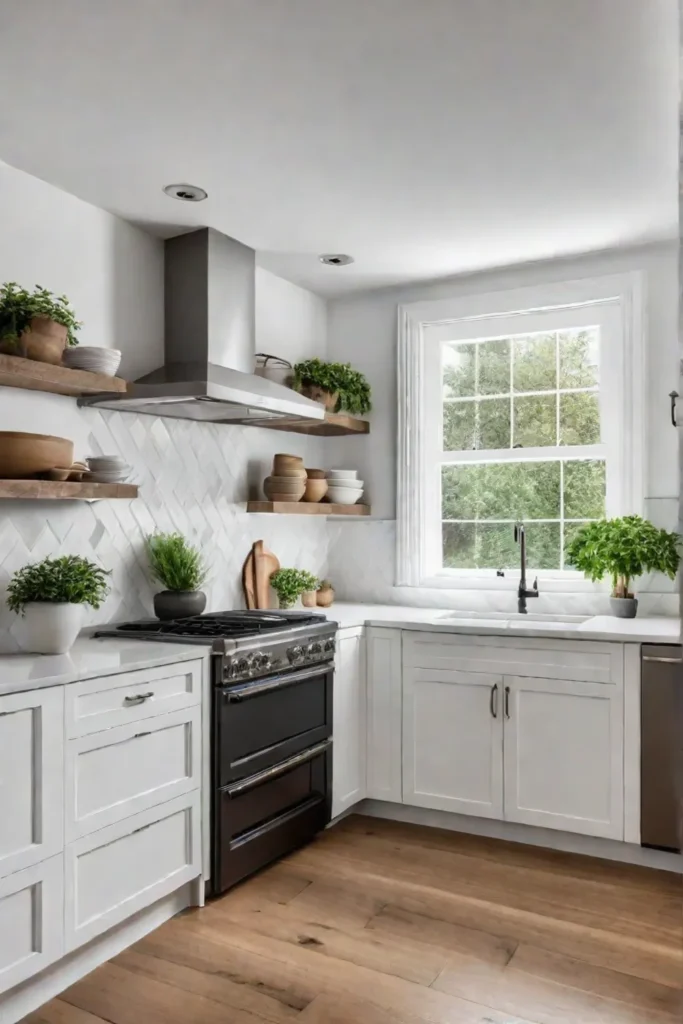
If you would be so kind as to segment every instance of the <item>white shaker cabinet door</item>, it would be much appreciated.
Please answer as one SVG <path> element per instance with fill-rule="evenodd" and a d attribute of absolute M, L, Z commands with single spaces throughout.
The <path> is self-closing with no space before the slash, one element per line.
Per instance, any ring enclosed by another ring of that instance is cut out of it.
<path fill-rule="evenodd" d="M 354 634 L 342 637 L 338 640 L 335 663 L 333 725 L 333 793 L 332 814 L 334 818 L 364 798 L 366 793 L 366 686 L 364 656 L 364 639 L 361 630 Z"/>
<path fill-rule="evenodd" d="M 402 717 L 401 631 L 396 629 L 369 627 L 366 634 L 367 702 L 367 796 L 380 800 L 398 802 L 402 801 L 401 729 Z"/>
<path fill-rule="evenodd" d="M 589 835 L 622 840 L 624 835 L 623 790 L 623 692 L 620 686 L 536 678 L 505 677 L 507 712 L 505 723 L 505 818 L 509 821 Z"/>
<path fill-rule="evenodd" d="M 62 851 L 63 843 L 64 707 L 63 687 L 55 687 L 0 696 L 0 878 L 27 867 Z"/>
<path fill-rule="evenodd" d="M 64 909 L 63 886 L 64 868 L 62 854 L 15 873 L 0 881 L 0 994 L 42 970 L 61 956 L 64 951 Z M 4 1017 L 0 1008 L 0 1021 Z"/>
<path fill-rule="evenodd" d="M 404 670 L 403 737 L 403 799 L 406 804 L 484 817 L 501 818 L 503 809 L 503 677 L 499 675 L 439 669 L 424 669 L 406 666 Z"/>

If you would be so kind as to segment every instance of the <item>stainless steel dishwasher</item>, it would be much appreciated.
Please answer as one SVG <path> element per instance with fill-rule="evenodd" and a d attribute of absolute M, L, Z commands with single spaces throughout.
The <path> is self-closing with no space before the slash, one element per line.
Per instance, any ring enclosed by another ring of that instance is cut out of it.
<path fill-rule="evenodd" d="M 641 677 L 641 845 L 680 852 L 683 844 L 683 647 L 674 645 L 643 645 L 641 653 L 642 668 Z"/>

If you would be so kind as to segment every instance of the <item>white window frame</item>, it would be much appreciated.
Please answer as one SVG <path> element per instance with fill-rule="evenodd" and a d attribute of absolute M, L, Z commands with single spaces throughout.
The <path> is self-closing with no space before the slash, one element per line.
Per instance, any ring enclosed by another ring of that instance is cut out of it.
<path fill-rule="evenodd" d="M 645 363 L 644 274 L 633 273 L 552 284 L 408 305 L 398 309 L 398 432 L 396 585 L 403 586 L 460 589 L 464 588 L 509 589 L 509 583 L 497 577 L 494 569 L 445 569 L 441 567 L 440 488 L 434 487 L 434 436 L 440 436 L 441 388 L 441 353 L 443 341 L 527 333 L 549 329 L 548 313 L 558 329 L 596 324 L 601 330 L 600 416 L 608 431 L 594 451 L 597 458 L 608 457 L 608 515 L 642 514 L 644 501 L 645 457 L 644 428 Z M 578 590 L 591 588 L 575 570 L 539 572 L 539 577 L 551 583 L 547 589 Z M 545 448 L 502 450 L 495 460 L 542 460 L 550 455 Z M 480 452 L 439 453 L 439 462 L 482 461 Z M 574 449 L 568 446 L 561 453 L 568 458 Z"/>

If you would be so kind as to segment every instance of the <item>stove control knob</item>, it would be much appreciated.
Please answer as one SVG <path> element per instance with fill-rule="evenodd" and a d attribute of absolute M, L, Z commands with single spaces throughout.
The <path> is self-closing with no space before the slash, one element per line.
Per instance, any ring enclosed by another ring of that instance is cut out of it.
<path fill-rule="evenodd" d="M 312 642 L 308 647 L 306 652 L 309 657 L 314 658 L 319 657 L 323 651 L 323 647 L 322 643 L 318 642 Z"/>
<path fill-rule="evenodd" d="M 265 670 L 269 670 L 272 666 L 272 659 L 270 654 L 262 654 L 260 662 L 260 667 Z"/>
<path fill-rule="evenodd" d="M 324 653 L 333 653 L 335 650 L 335 643 L 334 639 L 328 639 L 324 644 Z"/>
<path fill-rule="evenodd" d="M 250 668 L 250 664 L 247 658 L 243 657 L 238 660 L 236 666 L 236 672 L 239 674 L 243 674 L 248 672 Z"/>
<path fill-rule="evenodd" d="M 296 646 L 288 649 L 287 654 L 288 660 L 293 664 L 299 664 L 304 658 L 306 652 L 302 646 Z"/>

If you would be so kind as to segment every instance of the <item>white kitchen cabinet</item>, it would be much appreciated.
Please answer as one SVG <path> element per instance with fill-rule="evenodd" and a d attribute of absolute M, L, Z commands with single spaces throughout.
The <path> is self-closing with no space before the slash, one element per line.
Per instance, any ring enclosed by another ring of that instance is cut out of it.
<path fill-rule="evenodd" d="M 364 798 L 366 791 L 366 685 L 364 641 L 362 629 L 341 637 L 337 641 L 335 664 L 333 721 L 333 787 L 332 816 L 335 817 Z"/>
<path fill-rule="evenodd" d="M 63 687 L 55 687 L 8 695 L 0 697 L 0 878 L 39 862 L 60 852 L 63 845 L 63 825 L 64 723 Z"/>
<path fill-rule="evenodd" d="M 490 674 L 405 667 L 403 685 L 403 801 L 412 805 L 485 817 L 501 818 L 503 811 L 503 676 Z"/>
<path fill-rule="evenodd" d="M 199 788 L 201 772 L 201 708 L 197 706 L 136 723 L 83 736 L 68 742 L 66 756 L 66 839 L 70 841 L 165 801 Z"/>
<path fill-rule="evenodd" d="M 537 678 L 505 677 L 509 715 L 505 720 L 504 739 L 505 820 L 619 840 L 624 838 L 623 794 L 624 786 L 623 759 L 623 688 L 617 686 Z"/>
<path fill-rule="evenodd" d="M 402 802 L 402 756 L 401 747 L 402 725 L 402 687 L 401 634 L 400 630 L 378 627 L 368 627 L 366 638 L 367 697 L 367 796 L 378 800 Z"/>
<path fill-rule="evenodd" d="M 63 857 L 59 855 L 0 880 L 0 993 L 42 970 L 63 954 Z"/>

